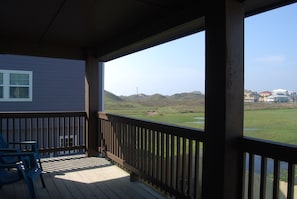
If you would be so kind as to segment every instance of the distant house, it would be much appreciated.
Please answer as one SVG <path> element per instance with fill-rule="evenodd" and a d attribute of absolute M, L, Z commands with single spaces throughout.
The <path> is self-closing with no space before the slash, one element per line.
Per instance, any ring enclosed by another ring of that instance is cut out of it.
<path fill-rule="evenodd" d="M 244 102 L 247 103 L 251 103 L 258 102 L 259 98 L 259 94 L 258 96 L 257 92 L 254 92 L 249 90 L 245 90 L 244 93 Z"/>
<path fill-rule="evenodd" d="M 268 97 L 267 98 L 266 102 L 272 103 L 273 102 L 283 103 L 284 102 L 289 102 L 289 92 L 287 90 L 283 89 L 276 89 L 272 91 L 272 95 Z"/>
<path fill-rule="evenodd" d="M 285 96 L 289 96 L 289 91 L 284 89 L 276 89 L 272 91 L 272 95 L 278 95 Z"/>
<path fill-rule="evenodd" d="M 285 95 L 282 93 L 277 93 L 279 94 L 274 94 L 268 97 L 267 98 L 266 102 L 270 103 L 275 102 L 275 103 L 278 102 L 278 103 L 289 102 L 289 96 Z"/>
<path fill-rule="evenodd" d="M 270 91 L 263 91 L 259 93 L 259 102 L 266 102 L 268 97 L 272 95 L 272 92 Z"/>
<path fill-rule="evenodd" d="M 0 111 L 80 111 L 84 111 L 84 76 L 85 64 L 81 61 L 48 58 L 41 58 L 24 56 L 6 55 L 0 55 Z M 66 77 L 65 74 L 69 74 Z"/>

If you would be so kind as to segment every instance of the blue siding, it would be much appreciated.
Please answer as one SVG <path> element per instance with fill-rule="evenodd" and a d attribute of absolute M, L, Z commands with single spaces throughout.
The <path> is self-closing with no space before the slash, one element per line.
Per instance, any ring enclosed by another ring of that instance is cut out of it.
<path fill-rule="evenodd" d="M 0 102 L 0 111 L 84 111 L 84 83 L 85 65 L 83 61 L 34 57 L 9 55 L 0 55 L 0 69 L 7 70 L 24 70 L 33 72 L 33 98 L 32 102 Z"/>

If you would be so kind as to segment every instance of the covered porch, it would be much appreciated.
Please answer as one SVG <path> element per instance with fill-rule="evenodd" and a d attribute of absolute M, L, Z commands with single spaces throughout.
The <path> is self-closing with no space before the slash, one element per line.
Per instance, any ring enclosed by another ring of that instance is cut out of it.
<path fill-rule="evenodd" d="M 2 133 L 7 137 L 16 141 L 31 137 L 38 140 L 45 174 L 46 189 L 43 188 L 38 180 L 35 184 L 40 198 L 53 198 L 57 196 L 69 198 L 88 198 L 92 197 L 123 198 L 139 197 L 144 198 L 193 198 L 198 199 L 202 197 L 203 189 L 203 177 L 205 170 L 203 166 L 205 152 L 206 136 L 205 132 L 201 130 L 148 121 L 100 112 L 97 116 L 98 124 L 98 140 L 97 157 L 86 157 L 86 114 L 79 112 L 61 113 L 0 113 L 1 120 L 0 125 Z M 296 157 L 297 147 L 290 145 L 243 137 L 237 140 L 234 146 L 243 157 L 241 164 L 241 180 L 239 185 L 242 189 L 242 198 L 296 198 Z M 17 194 L 26 190 L 24 183 L 15 183 L 15 184 L 3 187 L 0 193 L 4 198 L 18 198 Z M 124 193 L 126 189 L 134 193 L 133 196 Z M 62 138 L 63 146 L 59 142 L 59 138 Z M 79 138 L 70 142 L 69 138 Z"/>
<path fill-rule="evenodd" d="M 291 0 L 267 0 L 263 1 L 251 0 L 246 1 L 232 0 L 225 0 L 217 2 L 201 1 L 165 1 L 145 0 L 120 2 L 116 1 L 33 1 L 21 2 L 14 0 L 0 2 L 1 24 L 0 53 L 81 60 L 85 60 L 85 111 L 76 113 L 70 112 L 42 113 L 38 112 L 18 113 L 1 113 L 1 130 L 8 140 L 17 141 L 24 138 L 37 140 L 40 146 L 40 150 L 44 157 L 53 157 L 84 153 L 89 157 L 96 157 L 100 154 L 116 163 L 127 170 L 133 179 L 141 179 L 173 198 L 235 199 L 242 198 L 253 198 L 255 194 L 261 198 L 280 198 L 280 168 L 283 162 L 287 169 L 286 197 L 291 199 L 297 196 L 294 192 L 296 159 L 297 150 L 296 146 L 270 142 L 243 137 L 244 56 L 244 17 L 252 15 L 295 2 Z M 192 129 L 140 120 L 104 113 L 103 85 L 104 79 L 104 62 L 187 35 L 203 30 L 206 34 L 206 55 L 205 94 L 206 98 L 205 111 L 205 130 Z M 93 192 L 98 184 L 90 183 L 81 187 Z M 62 186 L 78 186 L 76 182 L 68 184 L 68 180 L 61 178 Z M 119 177 L 111 183 L 116 190 L 123 179 Z M 108 198 L 117 198 L 120 193 L 113 193 Z M 222 100 L 217 100 L 217 95 L 222 96 Z M 54 189 L 47 194 L 56 194 Z M 107 185 L 103 190 L 108 193 Z M 78 170 L 73 175 L 80 175 Z M 272 173 L 267 172 L 272 168 Z"/>

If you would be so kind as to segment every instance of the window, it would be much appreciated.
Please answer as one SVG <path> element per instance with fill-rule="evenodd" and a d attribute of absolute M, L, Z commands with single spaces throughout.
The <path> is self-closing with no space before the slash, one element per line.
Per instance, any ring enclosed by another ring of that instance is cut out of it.
<path fill-rule="evenodd" d="M 0 101 L 32 101 L 32 77 L 33 75 L 31 71 L 22 71 L 4 70 L 0 70 Z"/>
<path fill-rule="evenodd" d="M 4 98 L 3 97 L 3 73 L 0 73 L 0 99 Z"/>
<path fill-rule="evenodd" d="M 64 148 L 76 146 L 77 144 L 77 135 L 74 136 L 72 135 L 69 136 L 67 135 L 63 136 L 60 136 L 60 141 L 59 145 L 61 148 L 66 147 Z M 65 151 L 61 151 L 59 154 L 61 155 L 66 154 L 71 154 L 75 153 L 75 150 L 69 150 Z"/>
<path fill-rule="evenodd" d="M 69 139 L 68 136 L 64 138 L 66 139 L 64 139 L 61 135 L 60 140 L 60 147 L 70 147 L 74 146 L 73 140 L 73 136 L 72 135 Z"/>

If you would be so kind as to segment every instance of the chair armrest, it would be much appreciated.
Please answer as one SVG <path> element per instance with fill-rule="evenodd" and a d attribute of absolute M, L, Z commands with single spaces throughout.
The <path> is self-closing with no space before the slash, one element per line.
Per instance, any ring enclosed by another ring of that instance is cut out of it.
<path fill-rule="evenodd" d="M 22 162 L 26 169 L 29 169 L 35 167 L 37 164 L 37 154 L 34 152 L 0 152 L 0 157 L 3 158 L 15 157 L 16 159 L 14 160 L 16 164 Z M 9 165 L 9 162 L 8 163 Z"/>
<path fill-rule="evenodd" d="M 0 148 L 0 153 L 3 152 L 20 152 L 20 150 L 19 149 L 11 148 Z"/>
<path fill-rule="evenodd" d="M 0 168 L 18 168 L 19 167 L 18 164 L 13 164 L 9 163 L 7 164 L 0 164 Z"/>
<path fill-rule="evenodd" d="M 9 145 L 31 145 L 31 150 L 35 152 L 39 151 L 38 150 L 38 148 L 37 141 L 31 140 L 27 141 L 13 142 L 8 142 Z"/>
<path fill-rule="evenodd" d="M 8 144 L 26 144 L 24 145 L 28 144 L 32 144 L 30 145 L 35 144 L 37 144 L 37 142 L 33 140 L 29 140 L 31 141 L 27 141 L 13 142 L 8 142 Z"/>
<path fill-rule="evenodd" d="M 36 153 L 34 152 L 1 152 L 0 150 L 0 156 L 5 157 L 17 156 L 18 157 L 30 156 L 35 157 L 36 155 Z"/>

